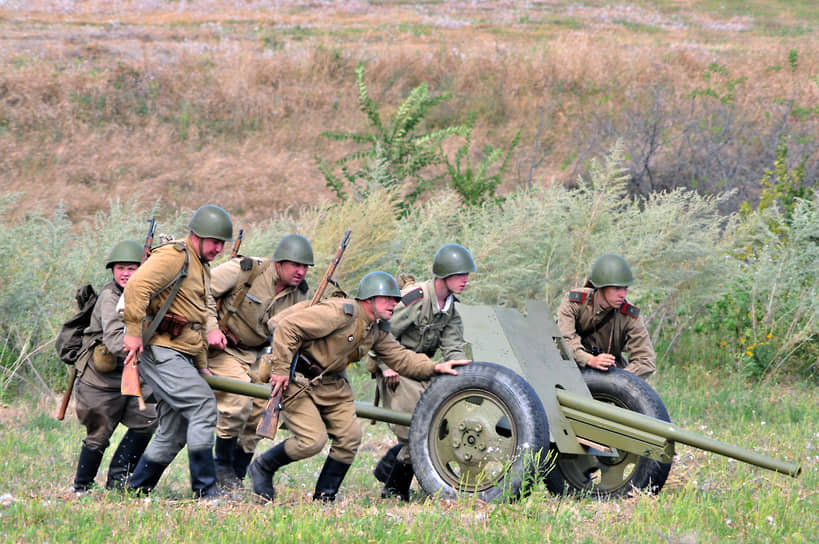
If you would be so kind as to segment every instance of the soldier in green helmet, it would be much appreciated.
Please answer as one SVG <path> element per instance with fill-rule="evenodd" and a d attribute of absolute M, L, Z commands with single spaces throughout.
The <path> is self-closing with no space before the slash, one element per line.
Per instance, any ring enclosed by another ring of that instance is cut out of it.
<path fill-rule="evenodd" d="M 578 366 L 605 371 L 614 366 L 621 367 L 645 379 L 656 370 L 656 356 L 639 310 L 626 299 L 628 287 L 635 282 L 630 266 L 620 255 L 606 253 L 594 262 L 587 283 L 583 288 L 569 291 L 558 309 L 558 326 Z"/>
<path fill-rule="evenodd" d="M 278 243 L 271 258 L 237 257 L 215 268 L 212 272 L 211 291 L 217 303 L 217 312 L 208 316 L 208 331 L 216 331 L 218 342 L 211 345 L 208 357 L 208 367 L 214 375 L 250 383 L 267 383 L 271 369 L 259 369 L 258 358 L 268 344 L 272 331 L 268 323 L 280 311 L 308 298 L 309 287 L 305 278 L 309 267 L 314 265 L 313 251 L 308 239 L 298 234 L 288 234 Z M 214 454 L 217 480 L 222 487 L 240 488 L 260 437 L 255 433 L 266 404 L 266 400 L 215 391 L 219 415 L 217 424 Z"/>
<path fill-rule="evenodd" d="M 192 490 L 195 498 L 216 499 L 222 494 L 216 483 L 215 467 L 212 453 L 217 415 L 217 406 L 213 391 L 199 373 L 207 374 L 207 345 L 219 343 L 219 334 L 205 331 L 208 315 L 215 311 L 215 302 L 210 294 L 211 273 L 208 263 L 215 259 L 232 238 L 233 225 L 229 214 L 216 205 L 204 205 L 195 212 L 189 224 L 189 233 L 184 239 L 158 246 L 130 279 L 124 291 L 126 332 L 124 343 L 130 357 L 139 357 L 139 374 L 155 392 L 160 427 L 139 461 L 128 485 L 138 493 L 148 493 L 155 487 L 164 471 L 183 447 L 187 445 Z M 159 326 L 151 331 L 154 321 Z M 164 313 L 161 320 L 153 318 Z"/>
<path fill-rule="evenodd" d="M 469 274 L 476 271 L 474 260 L 466 248 L 457 244 L 446 244 L 435 253 L 432 267 L 433 279 L 416 284 L 411 276 L 402 287 L 402 300 L 396 307 L 390 323 L 392 334 L 401 345 L 413 351 L 432 357 L 439 349 L 444 359 L 465 359 L 463 325 L 455 304 L 468 282 Z M 414 474 L 408 449 L 409 427 L 391 424 L 398 441 L 379 462 L 374 471 L 375 477 L 385 484 L 381 494 L 383 498 L 395 496 L 404 501 L 409 501 L 409 490 Z M 411 413 L 429 383 L 400 375 L 386 365 L 377 356 L 369 356 L 367 362 L 367 368 L 376 379 L 377 395 L 383 402 L 384 407 Z"/>
<path fill-rule="evenodd" d="M 72 489 L 76 493 L 86 492 L 92 487 L 105 451 L 116 428 L 120 423 L 128 427 L 110 462 L 106 484 L 107 489 L 121 489 L 147 446 L 157 425 L 155 404 L 149 403 L 144 411 L 139 410 L 137 397 L 122 396 L 120 389 L 125 351 L 123 341 L 126 326 L 116 307 L 125 286 L 140 264 L 143 248 L 138 242 L 127 240 L 114 245 L 105 266 L 112 271 L 112 281 L 103 287 L 92 311 L 90 324 L 83 332 L 83 349 L 77 360 L 76 411 L 78 419 L 86 428 Z"/>
<path fill-rule="evenodd" d="M 372 350 L 380 360 L 403 375 L 424 379 L 438 373 L 458 374 L 453 367 L 468 363 L 466 359 L 436 363 L 425 355 L 416 353 L 401 346 L 390 333 L 390 319 L 401 296 L 396 280 L 387 272 L 377 271 L 368 274 L 361 279 L 355 299 L 331 297 L 311 306 L 294 307 L 274 317 L 275 324 L 271 354 L 272 370 L 270 381 L 274 392 L 283 391 L 281 416 L 292 436 L 254 459 L 248 470 L 255 491 L 262 499 L 272 501 L 275 496 L 273 474 L 284 465 L 318 454 L 330 438 L 331 447 L 316 484 L 313 500 L 333 501 L 358 449 L 361 439 L 361 429 L 356 416 L 352 390 L 344 375 L 344 370 Z M 291 382 L 290 367 L 296 355 L 295 373 Z"/>

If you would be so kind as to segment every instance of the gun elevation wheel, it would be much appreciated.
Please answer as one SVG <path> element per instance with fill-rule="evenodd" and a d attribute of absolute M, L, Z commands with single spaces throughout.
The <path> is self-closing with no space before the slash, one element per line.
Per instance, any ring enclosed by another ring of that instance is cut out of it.
<path fill-rule="evenodd" d="M 491 363 L 475 362 L 458 368 L 458 376 L 442 376 L 435 379 L 423 394 L 413 414 L 410 430 L 410 452 L 415 473 L 422 488 L 428 493 L 453 497 L 460 493 L 476 493 L 480 499 L 487 501 L 511 500 L 519 496 L 522 486 L 537 475 L 537 459 L 548 451 L 549 441 L 548 423 L 542 403 L 530 385 L 522 378 L 507 368 Z"/>
<path fill-rule="evenodd" d="M 558 453 L 554 467 L 547 477 L 547 484 L 550 491 L 560 494 L 587 494 L 600 499 L 627 497 L 635 488 L 655 493 L 662 488 L 670 471 L 671 463 L 662 463 L 630 452 L 620 451 L 616 457 L 593 456 Z M 617 368 L 613 368 L 605 372 L 586 368 L 581 372 L 594 400 L 610 403 L 663 421 L 671 422 L 661 398 L 648 383 L 630 372 Z"/>

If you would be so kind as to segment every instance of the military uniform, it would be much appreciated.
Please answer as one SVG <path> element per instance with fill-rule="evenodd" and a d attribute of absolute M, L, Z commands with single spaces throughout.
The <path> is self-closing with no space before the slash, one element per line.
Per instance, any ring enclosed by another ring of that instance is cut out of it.
<path fill-rule="evenodd" d="M 440 349 L 444 360 L 467 359 L 464 349 L 463 326 L 461 318 L 455 307 L 456 297 L 452 293 L 448 298 L 443 309 L 439 308 L 435 288 L 435 279 L 418 284 L 412 283 L 402 289 L 402 300 L 396 307 L 390 320 L 391 332 L 401 345 L 417 353 L 422 353 L 431 357 Z M 429 382 L 416 380 L 403 376 L 399 377 L 399 384 L 394 389 L 387 385 L 381 371 L 387 366 L 376 357 L 370 356 L 367 361 L 367 369 L 376 376 L 378 392 L 384 407 L 405 412 L 412 412 Z M 410 463 L 408 443 L 409 437 L 409 427 L 389 424 L 402 447 L 396 457 L 402 463 Z"/>
<path fill-rule="evenodd" d="M 212 452 L 214 431 L 217 418 L 216 400 L 210 387 L 197 370 L 207 365 L 207 342 L 205 327 L 209 311 L 215 311 L 215 303 L 210 293 L 210 270 L 208 264 L 198 257 L 189 236 L 182 240 L 154 248 L 150 257 L 130 278 L 124 292 L 125 303 L 124 318 L 128 335 L 139 336 L 170 294 L 171 286 L 183 267 L 187 266 L 187 273 L 167 313 L 183 317 L 187 322 L 176 331 L 156 332 L 147 342 L 140 360 L 139 373 L 152 388 L 157 401 L 159 429 L 143 456 L 131 482 L 132 487 L 146 491 L 153 488 L 164 470 L 187 443 L 190 462 L 192 486 L 196 493 L 202 493 L 215 486 Z"/>
<path fill-rule="evenodd" d="M 558 325 L 562 335 L 578 365 L 583 368 L 592 357 L 600 353 L 609 353 L 615 356 L 617 366 L 645 378 L 652 374 L 656 368 L 656 356 L 645 325 L 637 307 L 625 302 L 618 308 L 604 308 L 599 304 L 602 297 L 594 288 L 587 287 L 570 291 L 565 297 L 558 310 Z"/>
<path fill-rule="evenodd" d="M 273 373 L 280 376 L 288 375 L 291 362 L 298 351 L 301 355 L 292 384 L 284 392 L 282 418 L 293 436 L 255 459 L 249 469 L 255 492 L 268 500 L 273 499 L 272 475 L 278 468 L 294 461 L 315 455 L 322 450 L 328 439 L 332 439 L 330 451 L 317 481 L 314 499 L 332 501 L 361 443 L 361 428 L 356 416 L 353 392 L 343 373 L 349 364 L 359 360 L 371 350 L 383 362 L 401 374 L 418 379 L 430 378 L 435 372 L 435 363 L 425 355 L 415 353 L 402 347 L 389 332 L 389 323 L 371 319 L 359 300 L 332 298 L 312 306 L 284 311 L 275 321 L 272 361 Z"/>
<path fill-rule="evenodd" d="M 139 410 L 137 398 L 122 395 L 120 391 L 124 358 L 123 341 L 125 325 L 116 307 L 123 289 L 113 280 L 102 289 L 92 312 L 90 324 L 84 331 L 83 352 L 76 363 L 78 377 L 75 392 L 77 418 L 87 428 L 73 489 L 80 491 L 87 489 L 93 481 L 104 453 L 118 424 L 124 424 L 129 430 L 121 441 L 111 460 L 106 487 L 117 488 L 122 486 L 147 445 L 157 425 L 155 404 L 149 403 L 144 411 Z M 102 367 L 102 359 L 110 368 Z M 96 350 L 98 363 L 93 362 Z M 146 386 L 145 393 L 151 393 Z"/>
<path fill-rule="evenodd" d="M 309 289 L 307 282 L 303 280 L 297 287 L 287 286 L 276 294 L 276 286 L 279 280 L 274 263 L 270 258 L 260 259 L 247 257 L 233 259 L 212 270 L 211 292 L 216 301 L 220 301 L 219 322 L 215 313 L 209 315 L 207 326 L 208 331 L 216 330 L 221 325 L 228 338 L 228 346 L 223 350 L 210 350 L 208 357 L 208 368 L 217 376 L 252 383 L 267 383 L 268 376 L 259 376 L 258 357 L 261 349 L 269 344 L 270 331 L 268 323 L 277 313 L 307 298 Z M 216 430 L 217 438 L 228 439 L 238 436 L 238 443 L 244 453 L 251 457 L 260 438 L 256 434 L 256 428 L 267 401 L 246 396 L 215 391 L 219 415 Z M 236 472 L 241 478 L 244 474 L 244 469 Z"/>

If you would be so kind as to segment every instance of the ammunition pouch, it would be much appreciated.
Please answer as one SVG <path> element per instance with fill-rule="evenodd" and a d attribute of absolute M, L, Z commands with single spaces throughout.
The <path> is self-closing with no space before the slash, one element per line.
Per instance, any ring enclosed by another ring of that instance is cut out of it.
<path fill-rule="evenodd" d="M 101 373 L 108 373 L 114 371 L 117 367 L 117 357 L 108 350 L 104 343 L 100 342 L 93 348 L 91 360 L 92 364 L 97 371 Z"/>
<path fill-rule="evenodd" d="M 195 330 L 201 329 L 201 323 L 190 322 L 186 317 L 168 312 L 163 317 L 156 330 L 159 333 L 166 333 L 172 338 L 179 336 L 187 325 L 188 326 Z"/>

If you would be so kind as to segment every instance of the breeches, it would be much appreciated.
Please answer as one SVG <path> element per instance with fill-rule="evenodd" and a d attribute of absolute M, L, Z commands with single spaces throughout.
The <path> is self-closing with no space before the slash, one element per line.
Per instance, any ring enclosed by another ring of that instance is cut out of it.
<path fill-rule="evenodd" d="M 187 443 L 189 450 L 211 449 L 213 445 L 217 414 L 216 402 L 213 392 L 194 366 L 190 356 L 169 348 L 157 346 L 148 346 L 140 359 L 139 373 L 152 388 L 157 402 L 157 410 L 159 418 L 159 428 L 144 454 L 151 460 L 160 463 L 170 463 L 182 447 Z"/>
<path fill-rule="evenodd" d="M 351 464 L 361 442 L 361 427 L 356 415 L 352 390 L 348 382 L 340 375 L 336 374 L 322 377 L 318 383 L 309 387 L 305 392 L 297 393 L 309 381 L 299 373 L 285 392 L 283 400 L 282 420 L 294 436 L 285 442 L 285 451 L 291 459 L 297 460 L 313 456 L 320 452 L 328 440 L 332 440 L 329 456 L 339 462 Z"/>
<path fill-rule="evenodd" d="M 75 389 L 76 411 L 78 419 L 86 428 L 87 435 L 83 441 L 86 446 L 92 449 L 103 451 L 109 446 L 110 438 L 120 423 L 137 432 L 151 435 L 157 426 L 157 415 L 154 403 L 147 404 L 145 412 L 139 410 L 137 397 L 123 395 L 118 391 L 111 391 L 103 389 L 78 381 Z"/>

